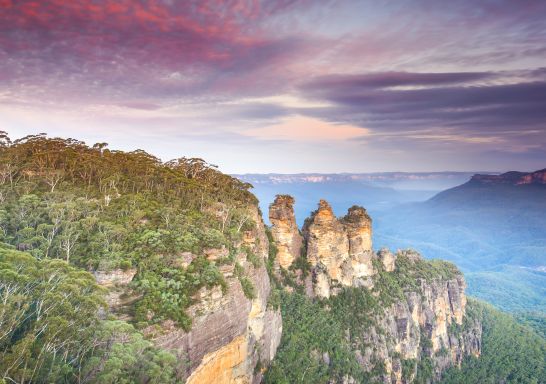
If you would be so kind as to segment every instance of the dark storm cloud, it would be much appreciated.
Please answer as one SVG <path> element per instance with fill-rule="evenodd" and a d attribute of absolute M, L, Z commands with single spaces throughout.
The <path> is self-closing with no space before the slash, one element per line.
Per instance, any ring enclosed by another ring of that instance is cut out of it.
<path fill-rule="evenodd" d="M 546 81 L 532 81 L 506 84 L 488 83 L 473 83 L 479 80 L 501 80 L 509 74 L 483 72 L 485 73 L 385 73 L 318 78 L 304 85 L 301 90 L 308 97 L 330 102 L 333 106 L 317 112 L 323 117 L 356 124 L 368 128 L 393 131 L 441 129 L 443 127 L 455 128 L 459 134 L 480 134 L 493 133 L 500 136 L 505 131 L 535 131 L 546 132 Z M 543 70 L 531 72 L 531 77 L 536 79 L 543 75 Z M 419 86 L 412 88 L 396 88 L 403 86 Z"/>

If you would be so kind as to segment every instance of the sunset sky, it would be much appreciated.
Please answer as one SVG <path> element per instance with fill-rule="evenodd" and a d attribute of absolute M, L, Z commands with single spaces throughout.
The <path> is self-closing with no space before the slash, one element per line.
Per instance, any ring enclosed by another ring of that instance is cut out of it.
<path fill-rule="evenodd" d="M 111 148 L 129 150 L 141 148 L 165 159 L 184 156 L 200 156 L 229 173 L 262 172 L 341 172 L 475 170 L 533 170 L 546 167 L 546 1 L 511 0 L 319 1 L 270 0 L 266 1 L 184 1 L 168 0 L 132 1 L 0 0 L 0 130 L 8 131 L 12 138 L 43 132 L 51 136 L 74 137 L 90 143 L 107 141 Z"/>

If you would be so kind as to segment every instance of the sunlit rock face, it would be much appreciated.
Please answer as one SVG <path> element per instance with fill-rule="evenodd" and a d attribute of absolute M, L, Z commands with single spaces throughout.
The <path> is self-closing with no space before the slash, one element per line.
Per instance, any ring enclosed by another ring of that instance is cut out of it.
<path fill-rule="evenodd" d="M 325 200 L 321 200 L 317 210 L 305 221 L 303 232 L 305 237 L 308 261 L 311 265 L 313 276 L 315 296 L 328 297 L 337 292 L 336 285 L 348 286 L 363 286 L 370 287 L 374 284 L 370 278 L 375 274 L 372 261 L 374 257 L 371 238 L 372 231 L 371 226 L 371 220 L 364 208 L 355 206 L 350 208 L 347 215 L 340 219 L 336 218 L 331 207 Z"/>
<path fill-rule="evenodd" d="M 387 248 L 383 248 L 378 252 L 378 256 L 382 263 L 383 267 L 385 271 L 390 272 L 394 271 L 395 267 L 396 256 L 388 249 Z"/>
<path fill-rule="evenodd" d="M 438 278 L 431 281 L 419 280 L 420 289 L 404 293 L 404 298 L 384 309 L 383 314 L 377 318 L 374 326 L 365 334 L 361 335 L 364 343 L 375 345 L 373 349 L 366 349 L 364 354 L 360 354 L 360 362 L 364 367 L 373 365 L 373 361 L 383 361 L 386 369 L 384 377 L 385 382 L 399 384 L 413 382 L 413 377 L 402 377 L 402 362 L 410 360 L 420 361 L 430 359 L 434 378 L 439 379 L 443 371 L 449 367 L 460 365 L 465 356 L 471 355 L 479 356 L 481 352 L 481 342 L 482 328 L 480 322 L 467 320 L 466 325 L 462 327 L 465 320 L 466 297 L 464 292 L 466 285 L 461 274 L 449 279 Z M 454 331 L 458 326 L 461 331 Z"/>
<path fill-rule="evenodd" d="M 430 365 L 434 379 L 439 379 L 443 371 L 451 366 L 460 365 L 466 355 L 479 355 L 481 350 L 481 323 L 467 319 L 464 328 L 466 302 L 464 277 L 458 272 L 453 272 L 448 277 L 441 275 L 426 278 L 417 274 L 414 281 L 404 291 L 370 315 L 370 325 L 364 333 L 355 337 L 363 342 L 354 351 L 358 362 L 365 371 L 371 371 L 377 362 L 381 362 L 386 370 L 379 376 L 383 383 L 410 383 L 414 381 L 413 373 L 408 376 L 408 365 L 426 361 Z M 345 287 L 362 287 L 375 297 L 395 294 L 391 292 L 384 292 L 386 280 L 391 273 L 393 279 L 404 278 L 406 272 L 423 270 L 426 262 L 415 250 L 402 250 L 395 253 L 383 248 L 376 255 L 372 249 L 372 221 L 364 208 L 355 206 L 350 208 L 344 217 L 337 219 L 327 201 L 321 200 L 316 211 L 306 220 L 302 230 L 304 237 L 305 255 L 311 270 L 311 278 L 299 282 L 310 297 L 328 298 L 338 294 Z M 282 205 L 283 217 L 292 217 L 292 200 L 289 204 Z M 280 209 L 277 201 L 274 209 Z M 279 241 L 274 237 L 275 242 L 279 245 Z M 348 383 L 353 378 L 347 377 Z"/>
<path fill-rule="evenodd" d="M 302 237 L 297 226 L 293 206 L 294 200 L 291 196 L 285 195 L 278 195 L 273 203 L 269 206 L 269 219 L 271 223 L 271 233 L 277 247 L 276 266 L 286 269 L 291 266 L 295 259 L 300 256 L 302 244 Z"/>
<path fill-rule="evenodd" d="M 179 380 L 191 384 L 207 384 L 257 383 L 261 381 L 264 370 L 272 360 L 280 343 L 282 331 L 282 319 L 280 311 L 268 307 L 267 302 L 271 289 L 270 280 L 264 263 L 268 256 L 269 244 L 262 218 L 256 206 L 248 206 L 250 218 L 254 224 L 251 229 L 242 233 L 240 243 L 235 245 L 239 252 L 235 255 L 236 261 L 242 268 L 244 275 L 251 281 L 256 298 L 249 299 L 245 294 L 232 264 L 222 264 L 217 267 L 226 280 L 227 288 L 224 293 L 219 285 L 211 288 L 203 287 L 192 297 L 194 304 L 186 310 L 192 321 L 191 329 L 186 332 L 171 320 L 164 321 L 157 325 L 149 326 L 143 330 L 146 336 L 158 346 L 174 353 L 178 360 L 177 372 Z M 121 299 L 127 296 L 129 284 L 137 270 L 116 270 L 109 272 L 95 272 L 97 282 L 109 289 L 108 301 L 110 305 L 110 311 L 118 317 L 129 320 L 128 316 L 121 311 L 127 306 Z M 228 257 L 228 250 L 224 248 L 203 250 L 203 255 L 214 262 Z M 196 256 L 188 252 L 180 254 L 179 268 L 186 268 Z M 243 250 L 248 250 L 260 260 L 259 264 L 248 260 L 248 253 Z"/>

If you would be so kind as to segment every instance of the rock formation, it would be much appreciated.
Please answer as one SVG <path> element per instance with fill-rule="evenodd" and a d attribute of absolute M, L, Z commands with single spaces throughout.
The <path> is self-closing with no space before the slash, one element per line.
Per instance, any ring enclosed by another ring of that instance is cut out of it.
<path fill-rule="evenodd" d="M 302 244 L 302 237 L 297 226 L 293 207 L 294 200 L 291 196 L 285 195 L 277 195 L 274 202 L 269 206 L 269 219 L 271 223 L 271 233 L 277 248 L 276 266 L 287 269 L 300 255 Z"/>
<path fill-rule="evenodd" d="M 376 255 L 372 249 L 372 236 L 371 220 L 364 208 L 353 206 L 343 218 L 336 218 L 330 205 L 322 199 L 317 209 L 305 222 L 303 229 L 307 261 L 310 265 L 312 281 L 311 289 L 303 289 L 308 295 L 323 298 L 329 298 L 340 293 L 343 287 L 361 287 L 383 304 L 368 317 L 369 326 L 359 335 L 350 335 L 356 358 L 364 371 L 372 371 L 378 362 L 385 368 L 378 379 L 383 382 L 400 384 L 413 382 L 418 364 L 430 364 L 434 380 L 439 378 L 442 371 L 451 366 L 460 364 L 466 355 L 479 356 L 481 349 L 481 323 L 465 318 L 466 297 L 464 291 L 466 286 L 462 274 L 453 266 L 446 263 L 444 273 L 435 273 L 435 269 L 416 252 L 411 250 L 398 251 L 394 254 L 387 249 L 381 249 Z M 393 291 L 388 286 L 393 279 L 406 281 L 404 289 Z M 283 205 L 282 217 L 293 217 L 293 212 L 287 212 L 292 206 L 292 201 L 287 199 L 291 203 Z M 277 201 L 271 206 L 279 210 Z M 298 281 L 304 286 L 309 281 Z M 352 378 L 348 377 L 346 382 L 351 382 Z M 398 297 L 389 297 L 396 293 Z"/>
<path fill-rule="evenodd" d="M 378 256 L 382 264 L 385 271 L 390 272 L 394 271 L 395 267 L 396 256 L 388 249 L 387 248 L 383 248 L 378 252 Z"/>
<path fill-rule="evenodd" d="M 336 292 L 335 285 L 339 284 L 343 286 L 365 286 L 369 287 L 373 284 L 371 278 L 375 273 L 372 261 L 373 257 L 371 235 L 371 220 L 364 208 L 355 206 L 350 208 L 347 215 L 340 220 L 336 218 L 330 205 L 326 201 L 320 200 L 318 209 L 305 222 L 303 230 L 306 242 L 307 258 L 312 270 L 315 294 L 320 297 L 328 297 Z"/>
<path fill-rule="evenodd" d="M 364 208 L 353 206 L 343 218 L 336 218 L 329 204 L 321 199 L 318 209 L 305 221 L 301 236 L 296 225 L 292 197 L 280 195 L 271 205 L 269 215 L 272 225 L 272 237 L 277 248 L 276 268 L 288 269 L 298 257 L 305 257 L 310 274 L 290 269 L 285 272 L 296 277 L 296 283 L 304 286 L 301 291 L 312 297 L 335 300 L 344 288 L 360 287 L 372 302 L 381 303 L 366 313 L 365 324 L 359 331 L 344 329 L 357 362 L 365 372 L 375 372 L 378 366 L 383 367 L 376 377 L 380 382 L 397 384 L 412 383 L 420 365 L 428 364 L 435 380 L 440 378 L 442 371 L 451 366 L 460 364 L 466 355 L 479 355 L 481 350 L 481 323 L 465 315 L 466 302 L 464 278 L 454 266 L 444 265 L 439 267 L 423 260 L 417 252 L 409 250 L 393 253 L 386 249 L 373 253 L 371 220 Z M 229 257 L 229 249 L 206 249 L 202 252 L 210 261 L 218 262 L 227 284 L 225 293 L 219 286 L 212 288 L 203 287 L 194 297 L 194 303 L 187 311 L 193 322 L 190 330 L 186 332 L 171 321 L 148 327 L 145 332 L 156 345 L 172 352 L 178 357 L 180 378 L 190 384 L 208 383 L 225 384 L 257 384 L 274 357 L 281 340 L 282 320 L 280 311 L 267 306 L 272 287 L 265 265 L 269 249 L 269 244 L 262 219 L 256 206 L 249 208 L 253 225 L 235 246 L 236 263 L 242 266 L 237 273 L 233 264 L 220 262 Z M 114 311 L 123 307 L 124 290 L 136 272 L 116 270 L 110 273 L 96 272 L 97 281 L 111 290 L 110 300 Z M 252 282 L 255 298 L 247 298 L 240 281 L 241 273 Z M 197 255 L 186 252 L 180 255 L 180 268 L 186 268 Z M 313 351 L 323 364 L 330 365 L 330 355 Z M 349 375 L 344 382 L 356 382 Z M 260 261 L 247 259 L 254 254 Z"/>

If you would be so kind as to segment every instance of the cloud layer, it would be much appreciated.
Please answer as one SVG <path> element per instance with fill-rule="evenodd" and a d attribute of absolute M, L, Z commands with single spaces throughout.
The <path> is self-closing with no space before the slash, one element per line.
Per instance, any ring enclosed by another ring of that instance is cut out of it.
<path fill-rule="evenodd" d="M 546 159 L 546 2 L 538 0 L 509 1 L 457 0 L 448 3 L 426 0 L 392 2 L 271 0 L 189 1 L 163 0 L 120 1 L 0 0 L 0 128 L 17 135 L 40 131 L 110 141 L 119 147 L 143 147 L 165 158 L 193 152 L 206 157 L 232 171 L 313 171 L 453 169 L 503 169 L 543 167 Z M 288 157 L 276 168 L 279 152 Z M 422 156 L 424 152 L 435 158 L 433 162 Z"/>

